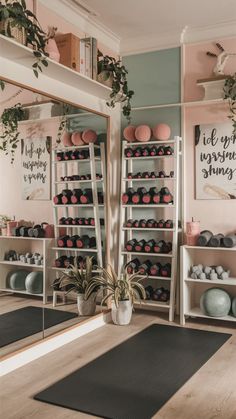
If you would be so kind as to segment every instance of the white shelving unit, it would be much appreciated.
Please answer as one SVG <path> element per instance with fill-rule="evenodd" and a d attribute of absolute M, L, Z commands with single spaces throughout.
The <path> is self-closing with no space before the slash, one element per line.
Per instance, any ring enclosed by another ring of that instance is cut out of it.
<path fill-rule="evenodd" d="M 197 318 L 205 318 L 211 320 L 219 320 L 236 322 L 236 317 L 231 316 L 230 314 L 224 317 L 211 317 L 206 315 L 201 311 L 199 302 L 202 294 L 208 288 L 218 287 L 226 290 L 232 296 L 236 296 L 236 275 L 235 258 L 232 258 L 232 253 L 236 255 L 236 247 L 232 248 L 227 248 L 219 247 L 219 248 L 195 246 L 188 246 L 186 245 L 181 247 L 181 263 L 180 286 L 181 295 L 180 302 L 180 316 L 181 324 L 185 325 L 186 318 L 190 317 Z M 193 279 L 189 277 L 190 270 L 192 266 L 200 263 L 204 265 L 220 265 L 230 270 L 231 274 L 227 280 L 207 280 Z"/>
<path fill-rule="evenodd" d="M 146 143 L 137 142 L 129 143 L 123 140 L 122 147 L 122 163 L 120 205 L 120 221 L 119 244 L 119 274 L 124 266 L 134 258 L 140 256 L 143 260 L 151 258 L 155 264 L 157 262 L 165 263 L 168 261 L 171 265 L 171 277 L 167 278 L 159 276 L 148 276 L 148 282 L 156 288 L 159 286 L 169 285 L 170 295 L 170 300 L 166 303 L 155 301 L 143 301 L 141 307 L 138 302 L 135 306 L 145 309 L 168 309 L 170 321 L 174 321 L 177 267 L 178 249 L 179 217 L 179 169 L 180 147 L 181 137 L 176 137 L 172 140 L 162 141 L 150 141 Z M 137 187 L 149 181 L 151 186 L 155 186 L 159 189 L 164 186 L 166 181 L 171 188 L 173 196 L 173 204 L 152 204 L 122 205 L 122 195 L 128 187 Z M 172 252 L 168 254 L 137 252 L 129 252 L 124 249 L 124 245 L 126 241 L 133 239 L 134 234 L 139 234 L 139 239 L 146 238 L 147 233 L 152 233 L 152 238 L 156 239 L 161 239 L 163 234 L 168 233 L 172 235 Z M 128 219 L 141 218 L 147 218 L 147 214 L 142 210 L 146 209 L 151 210 L 156 214 L 150 218 L 160 219 L 160 210 L 166 210 L 167 208 L 171 210 L 173 224 L 173 228 L 169 229 L 161 228 L 141 228 L 125 227 L 125 222 Z M 152 162 L 156 165 L 156 170 L 161 170 L 160 164 L 168 162 L 170 166 L 170 170 L 174 170 L 174 177 L 146 179 L 127 179 L 128 172 L 134 173 L 141 170 L 141 169 L 134 165 L 139 161 L 146 164 L 142 171 L 147 171 L 149 167 L 149 163 Z M 133 157 L 129 158 L 125 157 L 125 149 L 128 147 L 141 147 L 151 145 L 162 145 L 166 146 L 171 145 L 175 151 L 172 156 L 161 156 Z M 139 210 L 140 216 L 133 216 L 134 211 Z M 140 277 L 147 280 L 146 276 L 140 275 Z"/>
<path fill-rule="evenodd" d="M 0 236 L 0 292 L 4 292 L 18 294 L 31 295 L 43 299 L 43 304 L 47 304 L 49 296 L 52 296 L 52 290 L 49 278 L 49 267 L 51 263 L 51 254 L 50 250 L 51 244 L 52 239 L 6 236 Z M 43 292 L 40 294 L 32 293 L 32 294 L 25 290 L 15 290 L 7 287 L 6 280 L 8 272 L 21 269 L 29 270 L 29 273 L 35 270 L 39 270 L 43 272 Z M 43 257 L 43 265 L 37 265 L 33 264 L 23 263 L 19 261 L 5 261 L 5 254 L 11 250 L 14 250 L 19 253 L 36 252 L 40 253 Z"/>
<path fill-rule="evenodd" d="M 56 235 L 55 245 L 51 248 L 55 253 L 57 258 L 64 254 L 68 256 L 80 254 L 85 255 L 96 255 L 99 266 L 103 266 L 103 253 L 102 238 L 105 242 L 106 213 L 104 204 L 98 204 L 98 186 L 101 186 L 104 202 L 106 202 L 106 192 L 105 188 L 106 182 L 105 159 L 105 151 L 104 144 L 97 145 L 91 144 L 83 146 L 79 146 L 60 148 L 54 150 L 53 168 L 54 166 L 53 193 L 54 197 L 63 189 L 72 189 L 76 186 L 80 186 L 83 190 L 83 184 L 91 186 L 93 199 L 93 204 L 63 204 L 57 205 L 53 204 L 54 213 L 55 237 Z M 80 231 L 86 231 L 86 229 L 93 232 L 96 239 L 96 248 L 87 249 L 60 247 L 57 246 L 57 238 L 60 237 L 60 228 L 65 228 L 68 235 L 80 234 Z M 82 160 L 64 161 L 56 161 L 56 153 L 79 150 L 84 150 L 88 150 L 90 158 Z M 77 225 L 63 225 L 59 224 L 59 218 L 64 217 L 91 217 L 91 213 L 95 221 L 95 226 Z M 65 176 L 81 174 L 81 170 L 86 170 L 91 176 L 91 180 L 65 181 L 59 180 L 60 176 L 65 177 Z M 101 175 L 101 179 L 97 180 L 95 175 L 98 171 Z M 100 225 L 100 218 L 104 218 L 104 226 Z M 95 155 L 95 151 L 99 151 L 99 157 Z M 52 267 L 52 269 L 60 271 L 60 268 Z M 90 213 L 88 216 L 88 210 Z"/>

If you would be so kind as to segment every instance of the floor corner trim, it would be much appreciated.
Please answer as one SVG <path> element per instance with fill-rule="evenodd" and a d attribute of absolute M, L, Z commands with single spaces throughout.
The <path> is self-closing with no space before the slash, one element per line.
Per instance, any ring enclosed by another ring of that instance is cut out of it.
<path fill-rule="evenodd" d="M 76 339 L 85 335 L 103 326 L 108 323 L 111 318 L 110 312 L 106 312 L 97 315 L 83 322 L 64 331 L 47 338 L 31 346 L 19 351 L 11 356 L 7 357 L 0 362 L 0 376 L 3 376 L 33 361 L 47 354 L 52 351 L 57 349 L 71 342 Z"/>

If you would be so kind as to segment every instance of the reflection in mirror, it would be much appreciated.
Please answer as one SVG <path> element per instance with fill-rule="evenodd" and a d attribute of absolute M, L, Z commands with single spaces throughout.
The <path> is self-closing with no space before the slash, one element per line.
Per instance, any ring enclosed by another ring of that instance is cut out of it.
<path fill-rule="evenodd" d="M 85 320 L 90 315 L 100 311 L 93 296 L 84 304 L 84 282 L 97 274 L 105 262 L 106 248 L 106 168 L 107 118 L 91 112 L 5 82 L 5 90 L 1 92 L 0 105 L 1 124 L 0 137 L 0 188 L 1 192 L 0 211 L 1 234 L 0 239 L 0 336 L 1 355 L 6 355 L 54 333 Z M 81 272 L 88 277 L 81 278 Z"/>

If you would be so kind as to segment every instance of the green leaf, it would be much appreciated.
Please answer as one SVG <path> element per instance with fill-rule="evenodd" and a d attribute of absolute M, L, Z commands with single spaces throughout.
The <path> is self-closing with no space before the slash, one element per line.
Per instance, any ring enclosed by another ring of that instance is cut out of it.
<path fill-rule="evenodd" d="M 41 52 L 37 51 L 32 52 L 34 53 L 35 57 L 40 58 L 42 56 Z"/>
<path fill-rule="evenodd" d="M 46 59 L 44 59 L 40 62 L 46 67 L 48 67 L 48 63 Z"/>
<path fill-rule="evenodd" d="M 38 78 L 38 76 L 39 76 L 37 71 L 35 70 L 33 70 L 35 77 Z"/>

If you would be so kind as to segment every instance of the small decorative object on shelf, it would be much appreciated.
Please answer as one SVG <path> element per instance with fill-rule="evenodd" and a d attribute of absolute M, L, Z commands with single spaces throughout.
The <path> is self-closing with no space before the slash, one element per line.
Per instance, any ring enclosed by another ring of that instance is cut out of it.
<path fill-rule="evenodd" d="M 60 53 L 55 40 L 55 36 L 57 31 L 57 28 L 52 26 L 49 26 L 46 38 L 46 42 L 45 51 L 51 59 L 57 62 L 61 61 L 60 60 Z"/>
<path fill-rule="evenodd" d="M 117 103 L 122 103 L 122 108 L 123 114 L 127 119 L 129 123 L 131 119 L 130 115 L 131 111 L 131 100 L 135 91 L 129 90 L 128 86 L 127 77 L 128 71 L 122 63 L 120 59 L 117 60 L 113 57 L 107 56 L 102 54 L 100 50 L 98 50 L 98 74 L 97 79 L 100 83 L 108 85 L 112 89 L 112 93 L 110 95 L 110 101 L 106 103 L 110 107 L 114 108 Z"/>
<path fill-rule="evenodd" d="M 126 271 L 118 276 L 115 272 L 111 265 L 107 270 L 103 268 L 101 274 L 101 275 L 94 277 L 91 282 L 86 293 L 86 297 L 90 295 L 90 293 L 99 290 L 107 293 L 101 302 L 102 306 L 109 299 L 111 299 L 111 310 L 113 323 L 119 325 L 126 325 L 131 322 L 133 306 L 135 301 L 145 299 L 146 297 L 144 288 L 140 282 L 141 280 L 136 273 L 130 276 Z"/>
<path fill-rule="evenodd" d="M 64 288 L 69 286 L 67 293 L 74 292 L 77 294 L 77 303 L 79 315 L 84 316 L 91 316 L 95 314 L 96 306 L 96 301 L 97 287 L 91 287 L 93 279 L 93 257 L 86 257 L 85 264 L 82 268 L 77 265 L 75 258 L 75 265 L 71 264 L 66 270 L 64 270 L 60 278 L 56 281 L 54 281 L 53 288 L 58 285 L 60 289 L 64 290 Z"/>
<path fill-rule="evenodd" d="M 194 246 L 198 245 L 197 244 L 197 241 L 200 234 L 200 222 L 198 221 L 194 221 L 193 217 L 192 216 L 192 221 L 186 223 L 186 241 L 187 245 Z"/>
<path fill-rule="evenodd" d="M 200 299 L 200 307 L 203 313 L 208 316 L 213 317 L 224 317 L 228 315 L 230 311 L 231 307 L 231 298 L 229 294 L 226 290 L 219 288 L 210 288 L 205 291 L 202 295 Z"/>
<path fill-rule="evenodd" d="M 218 55 L 209 51 L 207 51 L 206 55 L 217 59 L 215 67 L 213 68 L 213 72 L 215 76 L 219 76 L 224 75 L 224 68 L 230 56 L 236 56 L 236 54 L 234 53 L 228 53 L 226 52 L 221 44 L 217 42 L 216 44 L 215 44 L 219 52 Z"/>
<path fill-rule="evenodd" d="M 11 218 L 9 216 L 5 215 L 0 215 L 0 223 L 1 235 L 3 236 L 7 236 L 7 227 L 9 222 L 11 222 Z"/>
<path fill-rule="evenodd" d="M 59 51 L 60 57 L 60 63 L 67 67 L 79 72 L 80 70 L 80 40 L 78 37 L 71 33 L 67 33 L 65 34 L 56 34 L 55 39 L 57 47 Z"/>

